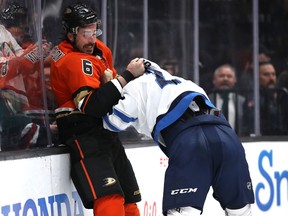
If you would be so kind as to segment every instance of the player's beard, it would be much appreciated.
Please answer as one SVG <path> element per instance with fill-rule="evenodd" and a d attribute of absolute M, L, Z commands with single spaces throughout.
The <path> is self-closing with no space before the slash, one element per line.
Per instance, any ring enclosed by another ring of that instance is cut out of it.
<path fill-rule="evenodd" d="M 95 43 L 88 43 L 90 44 L 85 44 L 82 48 L 82 52 L 89 54 L 93 54 L 94 49 L 95 45 Z"/>

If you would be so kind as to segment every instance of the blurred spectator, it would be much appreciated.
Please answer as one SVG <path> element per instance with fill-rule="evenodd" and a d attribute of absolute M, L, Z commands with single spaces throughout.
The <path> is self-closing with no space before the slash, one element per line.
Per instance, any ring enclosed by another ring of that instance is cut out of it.
<path fill-rule="evenodd" d="M 221 109 L 223 114 L 229 122 L 231 126 L 239 135 L 243 135 L 243 110 L 245 103 L 245 98 L 237 93 L 237 89 L 235 88 L 237 80 L 235 69 L 230 64 L 225 64 L 220 66 L 215 70 L 213 79 L 213 83 L 214 87 L 213 92 L 208 95 L 211 101 L 215 104 L 217 108 Z"/>
<path fill-rule="evenodd" d="M 259 65 L 259 74 L 260 96 L 260 129 L 261 135 L 284 135 L 288 133 L 287 128 L 287 121 L 284 119 L 287 118 L 287 102 L 288 98 L 286 93 L 282 90 L 278 89 L 276 85 L 277 78 L 276 71 L 274 65 L 270 62 L 261 62 Z M 252 115 L 254 107 L 253 102 L 249 103 L 252 104 L 251 109 L 248 113 L 250 113 L 250 118 L 245 118 L 251 121 L 250 124 L 252 126 L 254 125 Z M 253 131 L 251 127 L 249 131 Z"/>
<path fill-rule="evenodd" d="M 278 99 L 280 106 L 280 108 L 278 109 L 282 110 L 282 117 L 284 125 L 283 126 L 283 130 L 287 132 L 286 135 L 288 135 L 288 111 L 287 113 L 288 105 L 288 71 L 282 71 L 278 77 L 276 87 L 277 85 L 278 93 Z"/>
<path fill-rule="evenodd" d="M 279 89 L 284 88 L 287 90 L 288 90 L 288 72 L 287 70 L 282 72 L 281 72 L 277 80 L 277 86 Z"/>
<path fill-rule="evenodd" d="M 253 54 L 251 49 L 250 55 L 249 55 L 243 70 L 239 76 L 239 80 L 238 84 L 240 92 L 247 98 L 252 98 L 254 86 L 253 71 Z M 271 57 L 273 53 L 272 51 L 268 50 L 265 46 L 260 44 L 259 47 L 259 55 L 258 59 L 259 63 L 264 62 L 271 62 Z"/>
<path fill-rule="evenodd" d="M 164 70 L 168 71 L 171 75 L 178 75 L 179 71 L 179 63 L 177 59 L 175 58 L 167 58 L 163 59 L 160 63 L 160 68 L 161 66 Z"/>
<path fill-rule="evenodd" d="M 277 103 L 276 80 L 277 80 L 275 67 L 269 62 L 261 62 L 259 65 L 259 73 L 260 95 L 260 112 L 261 130 L 261 134 L 264 135 L 276 135 L 281 131 L 280 124 L 279 114 L 277 109 L 278 107 Z"/>

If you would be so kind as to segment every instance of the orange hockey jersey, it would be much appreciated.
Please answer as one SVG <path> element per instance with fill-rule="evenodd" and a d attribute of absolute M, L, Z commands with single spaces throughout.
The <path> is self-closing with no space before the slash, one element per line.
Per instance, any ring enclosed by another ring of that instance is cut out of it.
<path fill-rule="evenodd" d="M 57 103 L 63 111 L 73 110 L 78 107 L 78 103 L 94 89 L 98 89 L 101 84 L 101 77 L 106 69 L 112 69 L 114 78 L 116 75 L 116 71 L 112 64 L 112 52 L 104 43 L 97 39 L 94 55 L 90 55 L 85 53 L 80 52 L 74 48 L 71 44 L 64 40 L 57 46 L 56 46 L 52 52 L 51 71 L 51 86 L 56 98 Z"/>

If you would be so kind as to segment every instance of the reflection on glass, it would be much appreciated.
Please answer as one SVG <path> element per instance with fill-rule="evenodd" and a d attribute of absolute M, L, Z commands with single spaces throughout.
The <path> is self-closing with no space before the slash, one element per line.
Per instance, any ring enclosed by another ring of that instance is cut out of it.
<path fill-rule="evenodd" d="M 109 1 L 108 9 L 107 26 L 107 43 L 111 48 L 114 56 L 115 62 L 114 60 L 115 67 L 119 73 L 124 70 L 127 64 L 134 58 L 143 56 L 143 1 L 132 0 L 120 1 L 120 0 L 113 3 L 113 1 Z"/>
<path fill-rule="evenodd" d="M 49 119 L 47 122 L 47 116 L 53 117 L 53 106 L 48 112 L 47 101 L 43 99 L 46 92 L 46 86 L 42 80 L 44 76 L 40 61 L 44 62 L 44 58 L 49 54 L 52 45 L 44 39 L 38 42 L 38 36 L 37 27 L 40 21 L 37 16 L 41 13 L 36 11 L 37 6 L 37 2 L 28 1 L 24 2 L 7 1 L 2 5 L 0 30 L 1 60 L 0 95 L 1 93 L 0 104 L 1 113 L 0 116 L 1 143 L 1 151 L 25 149 L 50 146 L 48 132 L 50 133 Z"/>
<path fill-rule="evenodd" d="M 247 105 L 245 96 L 241 90 L 240 78 L 244 70 L 246 70 L 248 58 L 251 51 L 251 46 L 253 41 L 251 16 L 252 12 L 252 3 L 249 1 L 206 1 L 199 1 L 199 22 L 200 42 L 199 53 L 201 65 L 200 70 L 200 85 L 209 92 L 210 99 L 214 100 L 217 106 L 221 108 L 225 97 L 222 95 L 229 95 L 228 106 L 228 112 L 226 115 L 231 125 L 240 136 L 250 135 L 247 131 L 247 120 L 245 120 Z M 225 89 L 225 92 L 217 86 L 218 78 L 223 85 L 228 85 L 232 80 L 227 76 L 232 74 L 232 70 L 234 75 L 233 82 L 233 87 Z M 221 79 L 218 76 L 218 70 L 221 70 Z M 253 84 L 253 78 L 249 80 Z"/>
<path fill-rule="evenodd" d="M 183 78 L 192 79 L 193 75 L 193 25 L 194 27 L 193 18 L 193 1 L 167 1 L 161 0 L 159 1 L 149 1 L 148 10 L 148 42 L 149 58 L 154 61 L 159 63 L 163 67 L 165 67 L 173 73 L 177 73 L 178 76 L 182 76 Z"/>

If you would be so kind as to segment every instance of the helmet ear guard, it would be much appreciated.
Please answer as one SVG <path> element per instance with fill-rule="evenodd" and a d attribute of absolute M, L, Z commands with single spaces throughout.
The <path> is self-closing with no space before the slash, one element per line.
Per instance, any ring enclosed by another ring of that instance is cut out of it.
<path fill-rule="evenodd" d="M 77 32 L 77 28 L 79 27 L 83 27 L 92 24 L 96 23 L 97 27 L 97 31 L 96 36 L 98 36 L 102 34 L 102 30 L 101 32 L 100 27 L 101 22 L 98 18 L 97 14 L 93 9 L 82 3 L 78 3 L 71 6 L 69 6 L 65 8 L 63 13 L 62 24 L 63 28 L 66 33 L 71 32 L 72 34 L 76 34 Z"/>

